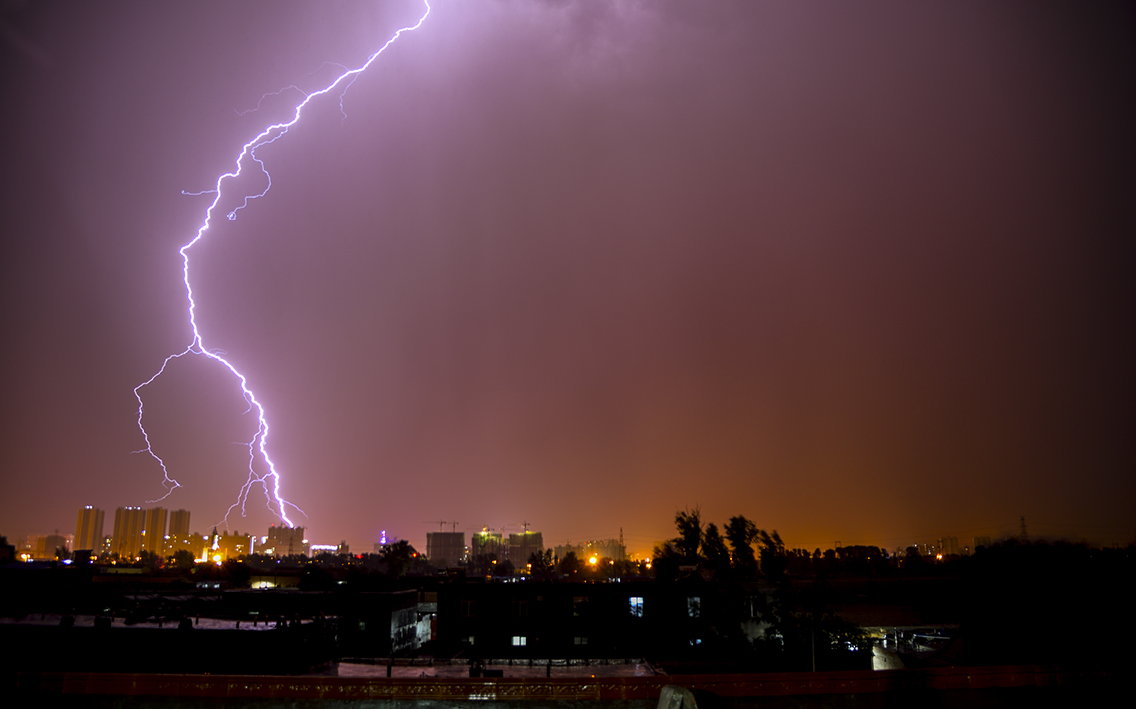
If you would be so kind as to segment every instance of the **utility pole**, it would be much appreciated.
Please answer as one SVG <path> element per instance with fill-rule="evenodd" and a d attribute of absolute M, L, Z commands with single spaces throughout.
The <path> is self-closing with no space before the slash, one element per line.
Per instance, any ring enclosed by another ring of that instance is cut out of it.
<path fill-rule="evenodd" d="M 1025 518 L 1024 516 L 1020 516 L 1020 541 L 1023 543 L 1028 543 L 1029 539 Z"/>

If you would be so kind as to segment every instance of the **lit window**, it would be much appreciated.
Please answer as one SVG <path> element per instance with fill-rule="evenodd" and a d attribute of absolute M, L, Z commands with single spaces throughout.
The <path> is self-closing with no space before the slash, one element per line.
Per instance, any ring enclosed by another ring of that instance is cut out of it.
<path fill-rule="evenodd" d="M 688 616 L 693 618 L 700 617 L 701 606 L 700 597 L 688 597 L 687 602 Z"/>
<path fill-rule="evenodd" d="M 527 637 L 523 636 L 512 636 L 512 645 L 516 647 L 517 646 L 527 646 Z"/>
<path fill-rule="evenodd" d="M 588 645 L 588 637 L 574 637 L 574 645 Z"/>
<path fill-rule="evenodd" d="M 643 597 L 630 597 L 629 602 L 629 606 L 630 614 L 634 617 L 643 617 L 643 607 L 644 601 Z"/>

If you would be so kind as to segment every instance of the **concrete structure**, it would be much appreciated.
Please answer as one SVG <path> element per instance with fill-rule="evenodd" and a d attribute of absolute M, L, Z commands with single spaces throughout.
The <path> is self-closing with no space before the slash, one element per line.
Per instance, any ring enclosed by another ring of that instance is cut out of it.
<path fill-rule="evenodd" d="M 116 508 L 111 548 L 113 554 L 118 554 L 120 558 L 135 558 L 138 554 L 142 547 L 142 532 L 145 522 L 143 509 L 139 507 L 122 507 Z"/>
<path fill-rule="evenodd" d="M 508 540 L 508 556 L 516 569 L 520 570 L 525 568 L 532 554 L 540 554 L 544 551 L 542 535 L 540 532 L 526 531 L 519 534 L 510 534 Z"/>
<path fill-rule="evenodd" d="M 97 556 L 103 543 L 104 511 L 88 505 L 79 509 L 76 527 L 74 550 L 91 550 Z"/>
<path fill-rule="evenodd" d="M 960 552 L 957 537 L 951 536 L 947 536 L 939 539 L 939 547 L 940 551 L 944 556 L 949 555 L 958 555 Z"/>
<path fill-rule="evenodd" d="M 57 533 L 44 535 L 29 535 L 23 538 L 18 550 L 21 555 L 27 558 L 39 560 L 52 560 L 57 558 L 57 550 L 70 551 L 70 546 L 66 537 Z"/>
<path fill-rule="evenodd" d="M 251 546 L 251 534 L 241 534 L 236 530 L 218 535 L 215 528 L 211 539 L 210 549 L 207 553 L 208 559 L 215 560 L 236 559 L 249 554 Z"/>
<path fill-rule="evenodd" d="M 180 509 L 170 512 L 168 533 L 171 537 L 176 535 L 182 537 L 187 537 L 190 533 L 190 513 L 188 510 Z"/>
<path fill-rule="evenodd" d="M 141 550 L 162 555 L 164 551 L 167 519 L 168 514 L 165 508 L 158 507 L 145 510 L 141 540 Z"/>
<path fill-rule="evenodd" d="M 465 553 L 465 537 L 464 532 L 428 532 L 426 554 L 427 558 L 433 566 L 440 569 L 460 565 L 464 559 Z"/>
<path fill-rule="evenodd" d="M 504 544 L 501 533 L 490 532 L 487 528 L 483 528 L 483 530 L 472 535 L 470 542 L 470 557 L 475 558 L 482 555 L 488 556 L 492 555 L 499 560 L 503 560 L 507 553 L 507 549 Z"/>
<path fill-rule="evenodd" d="M 263 545 L 258 551 L 264 554 L 279 557 L 298 555 L 309 556 L 309 541 L 304 538 L 304 528 L 271 525 Z"/>

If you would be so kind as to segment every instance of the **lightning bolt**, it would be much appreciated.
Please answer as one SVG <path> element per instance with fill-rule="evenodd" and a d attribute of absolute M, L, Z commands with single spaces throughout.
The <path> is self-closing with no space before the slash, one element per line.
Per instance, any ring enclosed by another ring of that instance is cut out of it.
<path fill-rule="evenodd" d="M 258 484 L 263 488 L 266 506 L 290 527 L 295 526 L 288 515 L 289 510 L 304 511 L 280 495 L 281 476 L 269 454 L 267 446 L 269 426 L 264 408 L 250 388 L 247 377 L 228 360 L 222 350 L 206 348 L 197 320 L 196 304 L 190 277 L 190 250 L 207 235 L 226 183 L 241 177 L 246 168 L 257 169 L 264 175 L 266 186 L 258 193 L 244 194 L 241 204 L 225 215 L 230 220 L 235 220 L 238 212 L 248 207 L 251 201 L 264 196 L 272 187 L 271 177 L 263 161 L 257 157 L 256 151 L 281 139 L 300 119 L 305 107 L 314 100 L 338 89 L 341 114 L 343 110 L 343 97 L 359 75 L 365 71 L 404 33 L 418 29 L 430 14 L 431 8 L 428 0 L 424 0 L 425 11 L 415 24 L 399 29 L 359 67 L 351 69 L 338 65 L 343 71 L 322 89 L 306 93 L 292 85 L 272 94 L 277 96 L 293 89 L 303 97 L 295 106 L 291 120 L 269 125 L 243 145 L 235 160 L 235 170 L 218 176 L 213 189 L 196 192 L 182 192 L 187 195 L 214 195 L 201 225 L 192 239 L 179 249 L 183 264 L 183 279 L 188 305 L 188 321 L 193 335 L 186 349 L 166 357 L 156 372 L 132 390 L 138 403 L 137 421 L 145 446 L 135 453 L 146 453 L 157 462 L 163 473 L 162 484 L 166 493 L 150 503 L 166 499 L 181 485 L 170 473 L 166 463 L 154 448 L 144 422 L 143 390 L 157 380 L 174 361 L 190 355 L 206 357 L 224 367 L 237 381 L 248 407 L 245 414 L 255 410 L 258 420 L 257 431 L 246 444 L 249 450 L 248 477 L 241 487 L 236 500 L 226 511 L 225 522 L 236 507 L 240 506 L 243 517 L 250 491 Z M 258 472 L 258 459 L 262 464 Z"/>

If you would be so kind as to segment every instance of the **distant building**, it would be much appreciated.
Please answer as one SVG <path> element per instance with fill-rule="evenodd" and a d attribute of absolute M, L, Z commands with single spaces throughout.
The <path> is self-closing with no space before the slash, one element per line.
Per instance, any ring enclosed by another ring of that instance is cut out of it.
<path fill-rule="evenodd" d="M 176 555 L 178 551 L 187 551 L 191 553 L 195 559 L 201 559 L 206 558 L 206 552 L 209 545 L 209 538 L 199 534 L 191 534 L 182 535 L 168 535 L 164 547 L 164 556 L 169 557 Z"/>
<path fill-rule="evenodd" d="M 309 556 L 309 541 L 304 538 L 304 527 L 291 527 L 271 525 L 265 540 L 259 551 L 264 554 L 279 557 L 298 555 Z"/>
<path fill-rule="evenodd" d="M 226 532 L 219 535 L 215 527 L 208 541 L 208 548 L 205 555 L 209 560 L 218 561 L 229 559 L 236 559 L 249 554 L 252 539 L 250 534 L 241 535 L 238 531 Z"/>
<path fill-rule="evenodd" d="M 433 566 L 440 569 L 456 566 L 462 563 L 465 552 L 465 532 L 427 532 L 427 540 L 426 557 Z"/>
<path fill-rule="evenodd" d="M 24 538 L 19 550 L 20 554 L 27 558 L 39 560 L 48 560 L 57 559 L 57 550 L 70 551 L 67 537 L 57 534 L 43 535 L 29 535 Z"/>
<path fill-rule="evenodd" d="M 180 509 L 170 512 L 168 535 L 172 536 L 188 536 L 190 533 L 190 513 L 188 510 Z"/>
<path fill-rule="evenodd" d="M 606 558 L 616 561 L 622 561 L 626 559 L 626 548 L 619 540 L 608 539 L 606 540 L 593 540 L 580 545 L 565 544 L 556 546 L 553 551 L 558 559 L 564 559 L 569 552 L 574 553 L 578 559 L 585 561 L 593 556 L 599 559 Z"/>
<path fill-rule="evenodd" d="M 973 539 L 973 549 L 976 550 L 981 546 L 988 548 L 992 546 L 992 542 L 991 537 L 987 536 L 975 536 Z"/>
<path fill-rule="evenodd" d="M 939 542 L 939 547 L 940 551 L 944 556 L 951 555 L 958 555 L 959 553 L 958 537 L 948 536 L 940 539 Z"/>
<path fill-rule="evenodd" d="M 532 554 L 540 554 L 544 552 L 542 533 L 533 531 L 526 531 L 519 534 L 510 534 L 508 540 L 508 557 L 512 562 L 515 568 L 523 570 Z"/>
<path fill-rule="evenodd" d="M 491 532 L 485 527 L 481 532 L 477 532 L 471 536 L 470 547 L 470 557 L 475 558 L 483 555 L 487 556 L 492 555 L 499 559 L 504 559 L 507 551 L 500 533 Z"/>
<path fill-rule="evenodd" d="M 606 540 L 597 540 L 588 542 L 586 546 L 585 552 L 588 557 L 595 556 L 602 558 L 607 558 L 616 561 L 622 561 L 626 559 L 626 549 L 621 541 L 614 539 L 608 539 Z"/>
<path fill-rule="evenodd" d="M 145 522 L 143 509 L 139 507 L 120 507 L 116 509 L 112 538 L 112 552 L 125 560 L 137 557 L 142 547 L 142 532 Z"/>
<path fill-rule="evenodd" d="M 141 550 L 162 555 L 164 551 L 164 547 L 168 512 L 165 508 L 157 507 L 145 510 L 143 528 L 141 538 Z"/>
<path fill-rule="evenodd" d="M 74 550 L 91 550 L 96 556 L 100 552 L 104 537 L 103 530 L 105 514 L 103 510 L 88 505 L 78 510 Z"/>

